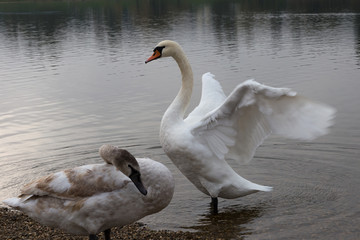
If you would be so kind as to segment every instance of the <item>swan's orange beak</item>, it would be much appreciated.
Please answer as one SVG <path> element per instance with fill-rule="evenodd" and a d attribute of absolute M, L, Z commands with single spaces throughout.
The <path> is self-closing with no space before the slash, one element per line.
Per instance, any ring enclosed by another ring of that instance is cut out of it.
<path fill-rule="evenodd" d="M 161 52 L 160 54 L 159 50 L 155 49 L 153 55 L 148 58 L 145 62 L 146 63 L 147 63 L 161 57 Z"/>

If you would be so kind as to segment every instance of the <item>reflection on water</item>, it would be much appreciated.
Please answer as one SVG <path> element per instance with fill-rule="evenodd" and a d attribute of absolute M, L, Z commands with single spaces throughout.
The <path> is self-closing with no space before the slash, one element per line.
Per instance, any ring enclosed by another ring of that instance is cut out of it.
<path fill-rule="evenodd" d="M 355 20 L 354 28 L 355 38 L 356 39 L 355 42 L 355 46 L 356 56 L 358 60 L 358 65 L 360 65 L 360 28 L 357 26 L 360 26 L 360 15 L 356 15 Z"/>
<path fill-rule="evenodd" d="M 227 238 L 266 239 L 325 239 L 351 239 L 359 234 L 359 177 L 360 97 L 358 93 L 360 70 L 360 1 L 293 1 L 289 0 L 277 1 L 110 1 L 92 1 L 0 2 L 0 166 L 2 177 L 0 181 L 0 199 L 16 195 L 20 186 L 33 178 L 59 170 L 84 164 L 101 162 L 97 150 L 104 143 L 115 144 L 126 148 L 137 156 L 148 156 L 167 165 L 174 174 L 176 185 L 173 201 L 164 211 L 141 220 L 153 228 L 212 232 L 216 236 Z M 167 58 L 150 65 L 143 64 L 157 42 L 164 39 L 173 39 L 181 43 L 192 65 L 196 79 L 192 107 L 196 106 L 201 90 L 201 74 L 211 71 L 221 83 L 227 94 L 241 81 L 252 78 L 269 85 L 291 87 L 302 94 L 334 106 L 339 111 L 331 134 L 311 143 L 288 141 L 274 137 L 267 140 L 258 150 L 253 161 L 248 165 L 234 167 L 242 176 L 257 183 L 274 187 L 274 192 L 254 194 L 237 200 L 220 200 L 220 214 L 216 216 L 209 215 L 209 198 L 198 191 L 185 179 L 164 154 L 158 140 L 159 124 L 163 113 L 180 86 L 180 74 L 174 62 Z"/>
<path fill-rule="evenodd" d="M 219 238 L 230 239 L 243 239 L 247 236 L 252 234 L 252 229 L 247 225 L 261 216 L 266 207 L 262 205 L 258 206 L 249 206 L 235 205 L 230 207 L 224 207 L 220 213 L 216 215 L 209 213 L 201 216 L 198 221 L 197 225 L 185 228 L 186 229 L 194 230 L 206 233 L 210 233 Z"/>

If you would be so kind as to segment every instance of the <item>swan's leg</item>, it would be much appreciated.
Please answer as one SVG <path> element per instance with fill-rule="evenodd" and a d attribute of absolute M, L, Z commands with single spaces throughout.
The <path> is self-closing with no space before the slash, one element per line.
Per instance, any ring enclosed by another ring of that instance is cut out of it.
<path fill-rule="evenodd" d="M 95 235 L 97 234 L 90 234 L 89 236 L 89 240 L 98 240 L 97 236 Z"/>
<path fill-rule="evenodd" d="M 211 200 L 211 205 L 210 203 L 211 209 L 211 213 L 214 214 L 218 214 L 218 198 L 216 197 L 212 197 Z"/>
<path fill-rule="evenodd" d="M 108 230 L 107 228 L 104 232 L 105 238 L 105 240 L 110 240 L 110 236 L 111 230 L 110 227 Z"/>

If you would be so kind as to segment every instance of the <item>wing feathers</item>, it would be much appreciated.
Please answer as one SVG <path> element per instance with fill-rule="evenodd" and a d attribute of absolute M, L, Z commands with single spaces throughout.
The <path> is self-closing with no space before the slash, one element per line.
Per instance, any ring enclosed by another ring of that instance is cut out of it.
<path fill-rule="evenodd" d="M 226 97 L 219 82 L 217 81 L 211 73 L 205 73 L 202 77 L 202 93 L 199 105 L 191 112 L 185 120 L 186 121 L 190 122 L 194 120 L 198 120 L 199 118 L 203 118 L 204 115 L 208 113 L 216 107 L 222 104 Z"/>
<path fill-rule="evenodd" d="M 269 100 L 267 108 L 271 109 L 271 114 L 266 114 L 266 117 L 274 133 L 289 138 L 307 140 L 311 140 L 324 134 L 328 133 L 328 128 L 332 125 L 335 114 L 335 110 L 332 108 L 323 104 L 312 101 L 300 96 L 289 98 L 283 98 L 278 101 Z"/>
<path fill-rule="evenodd" d="M 204 101 L 221 101 L 221 102 L 226 99 L 226 95 L 225 95 L 219 82 L 214 78 L 215 76 L 209 72 L 202 75 L 202 91 L 201 102 Z"/>
<path fill-rule="evenodd" d="M 88 197 L 97 194 L 114 191 L 115 190 L 120 189 L 126 185 L 130 180 L 113 166 L 108 164 L 96 164 L 92 165 L 87 165 L 59 172 L 36 180 L 24 186 L 21 190 L 21 195 L 51 196 L 63 199 L 73 199 L 81 197 Z"/>
<path fill-rule="evenodd" d="M 214 106 L 207 112 L 197 110 L 197 117 L 200 117 L 199 113 L 201 112 L 203 117 L 194 126 L 191 132 L 203 142 L 207 144 L 210 151 L 219 159 L 230 158 L 243 162 L 247 162 L 251 160 L 257 148 L 269 134 L 274 133 L 289 138 L 308 140 L 318 137 L 327 133 L 335 114 L 335 110 L 329 106 L 309 100 L 303 97 L 299 96 L 295 92 L 288 88 L 274 88 L 263 85 L 253 80 L 248 80 L 236 87 L 233 91 L 220 105 Z M 202 87 L 208 92 L 202 94 L 202 99 L 199 106 L 205 102 L 211 102 L 210 97 L 216 97 L 216 94 L 211 95 L 211 88 Z M 213 92 L 222 89 L 218 83 L 209 72 L 205 77 L 210 79 L 208 86 L 215 86 Z"/>

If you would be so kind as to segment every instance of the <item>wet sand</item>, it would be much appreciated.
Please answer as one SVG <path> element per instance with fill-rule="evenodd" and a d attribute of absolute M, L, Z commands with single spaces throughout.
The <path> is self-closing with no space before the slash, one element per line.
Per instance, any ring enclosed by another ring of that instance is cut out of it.
<path fill-rule="evenodd" d="M 38 223 L 19 211 L 17 211 L 5 208 L 0 208 L 0 239 L 13 240 L 23 239 L 32 240 L 42 240 L 46 239 L 59 240 L 83 240 L 88 239 L 88 236 L 76 236 L 68 234 L 60 230 L 44 226 Z M 145 225 L 139 222 L 120 228 L 112 228 L 112 231 L 111 235 L 112 239 L 138 239 L 136 240 L 145 239 L 149 240 L 153 239 L 224 239 L 222 238 L 215 237 L 205 233 L 199 233 L 178 231 L 160 230 L 156 231 L 150 229 Z M 99 240 L 105 238 L 101 232 L 98 236 Z"/>

